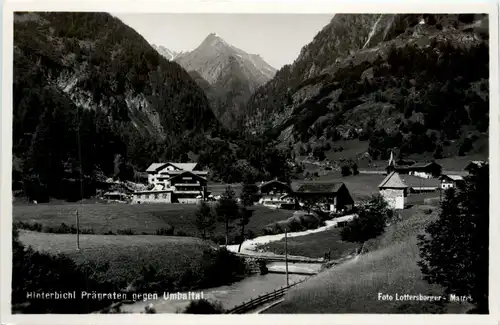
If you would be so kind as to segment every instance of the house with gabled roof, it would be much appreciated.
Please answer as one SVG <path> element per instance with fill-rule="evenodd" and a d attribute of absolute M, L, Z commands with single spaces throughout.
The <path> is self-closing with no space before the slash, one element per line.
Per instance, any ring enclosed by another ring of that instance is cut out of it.
<path fill-rule="evenodd" d="M 405 209 L 405 201 L 408 194 L 408 187 L 396 171 L 390 172 L 379 185 L 379 190 L 380 194 L 388 204 L 391 209 Z"/>
<path fill-rule="evenodd" d="M 464 180 L 463 176 L 459 175 L 453 175 L 450 174 L 446 175 L 442 175 L 440 178 L 441 182 L 440 187 L 445 190 L 446 189 L 456 187 L 458 183 L 463 182 Z"/>
<path fill-rule="evenodd" d="M 295 208 L 299 205 L 294 197 L 292 187 L 288 184 L 275 179 L 267 182 L 262 182 L 259 186 L 260 198 L 258 203 L 268 207 L 275 208 Z"/>
<path fill-rule="evenodd" d="M 472 161 L 463 169 L 469 174 L 473 173 L 475 170 L 481 167 L 487 163 L 486 161 Z"/>
<path fill-rule="evenodd" d="M 307 183 L 300 185 L 298 189 L 294 193 L 298 201 L 302 204 L 307 200 L 312 199 L 318 201 L 323 211 L 334 212 L 353 209 L 354 201 L 350 193 L 345 184 L 341 182 L 321 183 L 317 183 Z"/>
<path fill-rule="evenodd" d="M 148 177 L 148 181 L 152 189 L 145 191 L 135 192 L 133 198 L 133 203 L 196 203 L 207 198 L 207 181 L 208 171 L 200 170 L 197 163 L 178 163 L 168 162 L 166 163 L 152 163 L 146 170 Z"/>

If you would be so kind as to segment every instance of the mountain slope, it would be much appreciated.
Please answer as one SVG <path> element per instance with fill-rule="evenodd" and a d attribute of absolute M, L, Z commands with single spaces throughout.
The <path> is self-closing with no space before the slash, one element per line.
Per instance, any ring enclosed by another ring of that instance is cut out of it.
<path fill-rule="evenodd" d="M 177 62 L 188 71 L 195 71 L 213 87 L 213 92 L 217 94 L 216 99 L 211 103 L 216 116 L 225 124 L 234 127 L 241 114 L 248 99 L 255 90 L 273 77 L 275 73 L 275 69 L 265 62 L 259 55 L 249 54 L 231 45 L 215 34 L 211 32 L 195 50 L 178 56 L 175 60 Z"/>
<path fill-rule="evenodd" d="M 151 44 L 151 45 L 157 52 L 168 60 L 171 61 L 175 60 L 176 58 L 185 54 L 186 52 L 181 51 L 181 52 L 172 51 L 165 47 L 160 45 Z"/>
<path fill-rule="evenodd" d="M 363 141 L 370 141 L 370 152 L 372 158 L 385 157 L 388 150 L 394 147 L 400 148 L 402 154 L 408 154 L 438 151 L 435 156 L 443 155 L 443 151 L 455 156 L 464 142 L 473 141 L 486 132 L 488 123 L 488 46 L 487 16 L 483 15 L 390 15 L 379 14 L 375 15 L 335 15 L 331 22 L 303 49 L 294 63 L 279 70 L 274 78 L 256 91 L 250 99 L 246 108 L 246 125 L 254 134 L 269 133 L 282 142 L 295 143 L 309 142 L 319 145 L 338 140 L 358 138 Z M 456 139 L 460 144 L 455 148 L 445 148 Z"/>
<path fill-rule="evenodd" d="M 25 191 L 30 178 L 34 183 L 32 191 L 41 191 L 50 195 L 65 195 L 64 181 L 79 177 L 81 168 L 91 183 L 96 172 L 112 176 L 127 171 L 126 165 L 130 164 L 142 170 L 157 154 L 165 151 L 165 146 L 178 143 L 180 139 L 188 137 L 195 138 L 219 127 L 203 91 L 179 65 L 163 58 L 136 32 L 111 15 L 104 13 L 41 13 L 16 13 L 14 19 L 14 90 L 13 154 L 21 161 L 16 174 Z"/>

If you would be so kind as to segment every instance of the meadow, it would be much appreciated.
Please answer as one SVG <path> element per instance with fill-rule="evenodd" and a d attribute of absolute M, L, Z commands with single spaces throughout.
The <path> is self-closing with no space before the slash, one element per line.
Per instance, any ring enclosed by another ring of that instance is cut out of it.
<path fill-rule="evenodd" d="M 53 227 L 59 226 L 63 223 L 70 225 L 76 225 L 76 212 L 78 211 L 80 227 L 93 229 L 96 234 L 105 234 L 109 232 L 117 233 L 119 230 L 130 229 L 137 235 L 146 234 L 155 234 L 158 229 L 173 226 L 176 234 L 188 235 L 196 237 L 200 235 L 195 224 L 198 206 L 193 204 L 146 204 L 136 205 L 117 203 L 95 203 L 83 204 L 73 203 L 54 204 L 35 204 L 14 205 L 13 210 L 13 222 L 19 221 L 31 223 L 39 223 L 44 226 Z M 254 206 L 255 212 L 246 228 L 250 231 L 258 234 L 266 226 L 276 221 L 284 220 L 293 215 L 293 211 L 285 210 L 275 210 L 260 206 Z M 214 235 L 224 235 L 224 228 L 222 223 L 218 223 Z"/>
<path fill-rule="evenodd" d="M 171 279 L 179 279 L 186 269 L 194 269 L 202 264 L 204 251 L 214 248 L 213 244 L 197 238 L 187 237 L 154 236 L 142 235 L 131 236 L 93 235 L 80 235 L 80 249 L 77 250 L 76 236 L 71 234 L 55 234 L 26 231 L 21 231 L 19 238 L 24 245 L 28 245 L 39 251 L 50 253 L 54 255 L 61 254 L 67 255 L 79 265 L 86 262 L 94 262 L 98 269 L 94 275 L 99 282 L 109 281 L 124 289 L 128 286 L 134 286 L 134 282 L 144 276 L 144 269 L 153 268 L 163 277 Z M 101 268 L 107 264 L 108 268 Z"/>
<path fill-rule="evenodd" d="M 357 244 L 342 241 L 340 237 L 340 228 L 332 228 L 325 231 L 301 236 L 288 238 L 287 246 L 288 254 L 295 256 L 303 256 L 316 258 L 320 258 L 324 257 L 324 254 L 330 252 L 330 256 L 331 260 L 339 259 L 356 251 Z M 285 239 L 273 242 L 257 247 L 261 249 L 281 255 L 285 255 Z"/>
<path fill-rule="evenodd" d="M 426 225 L 437 217 L 437 209 L 432 206 L 416 206 L 402 214 L 403 220 L 388 227 L 383 235 L 366 243 L 365 248 L 369 251 L 355 260 L 351 260 L 327 270 L 289 291 L 285 296 L 285 301 L 270 309 L 267 313 L 444 313 L 460 313 L 465 311 L 471 306 L 467 304 L 453 303 L 438 304 L 429 302 L 409 301 L 384 301 L 378 299 L 378 293 L 393 295 L 397 294 L 424 295 L 443 295 L 443 288 L 437 285 L 431 285 L 425 281 L 417 263 L 419 259 L 419 253 L 416 236 L 423 231 Z"/>

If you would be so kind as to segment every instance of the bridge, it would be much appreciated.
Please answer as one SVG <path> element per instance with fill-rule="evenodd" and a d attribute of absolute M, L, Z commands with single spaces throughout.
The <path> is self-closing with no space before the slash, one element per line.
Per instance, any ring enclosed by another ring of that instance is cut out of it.
<path fill-rule="evenodd" d="M 235 252 L 232 254 L 245 258 L 249 258 L 261 261 L 272 262 L 283 262 L 288 261 L 288 263 L 308 263 L 321 264 L 325 262 L 324 258 L 312 258 L 300 256 L 290 256 L 289 254 L 286 259 L 284 255 L 279 255 L 263 254 L 254 252 L 250 253 L 240 252 Z"/>

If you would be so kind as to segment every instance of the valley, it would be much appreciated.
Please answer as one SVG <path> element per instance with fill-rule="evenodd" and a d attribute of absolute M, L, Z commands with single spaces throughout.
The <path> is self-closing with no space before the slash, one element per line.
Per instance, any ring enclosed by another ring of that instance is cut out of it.
<path fill-rule="evenodd" d="M 191 51 L 180 50 L 180 43 L 141 32 L 112 14 L 92 12 L 18 12 L 14 14 L 14 52 L 12 160 L 13 262 L 12 313 L 226 313 L 287 287 L 280 294 L 258 306 L 265 313 L 482 313 L 488 308 L 489 152 L 489 18 L 487 14 L 337 14 L 312 37 L 303 43 L 296 59 L 275 69 L 243 34 L 239 38 L 246 46 L 239 49 L 212 30 L 203 30 L 204 37 Z M 67 302 L 28 300 L 25 292 L 68 290 L 152 294 L 167 292 L 205 292 L 207 299 L 150 302 L 119 299 Z M 380 294 L 474 295 L 472 302 L 435 304 L 380 299 Z M 465 245 L 457 247 L 455 238 L 464 238 Z M 189 32 L 179 28 L 179 34 L 186 38 Z M 291 36 L 280 29 L 280 37 Z"/>

